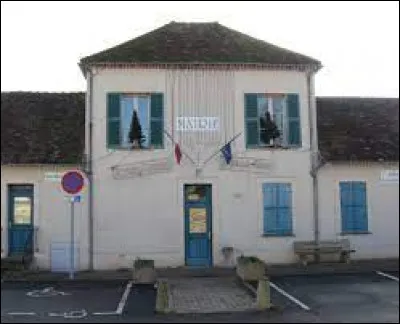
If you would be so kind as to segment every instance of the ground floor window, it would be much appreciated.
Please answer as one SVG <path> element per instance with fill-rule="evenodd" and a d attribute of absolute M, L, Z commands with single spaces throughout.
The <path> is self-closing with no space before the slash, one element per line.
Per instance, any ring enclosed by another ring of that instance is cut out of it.
<path fill-rule="evenodd" d="M 366 196 L 366 183 L 362 181 L 343 181 L 339 183 L 340 191 L 340 201 L 341 219 L 342 233 L 354 233 L 367 232 L 368 230 L 367 199 Z"/>
<path fill-rule="evenodd" d="M 264 183 L 262 188 L 263 192 L 263 231 L 265 235 L 291 235 L 293 230 L 292 229 L 292 187 L 290 183 Z"/>

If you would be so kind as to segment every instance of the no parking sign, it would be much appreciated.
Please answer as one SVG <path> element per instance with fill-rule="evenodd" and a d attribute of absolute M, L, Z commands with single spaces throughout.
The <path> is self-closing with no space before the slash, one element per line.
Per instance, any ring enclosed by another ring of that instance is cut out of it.
<path fill-rule="evenodd" d="M 84 181 L 85 183 L 84 177 L 82 173 L 76 170 L 71 170 L 73 171 L 68 171 L 62 176 L 61 183 L 62 189 L 68 194 L 75 195 L 79 193 L 80 193 L 84 186 Z"/>

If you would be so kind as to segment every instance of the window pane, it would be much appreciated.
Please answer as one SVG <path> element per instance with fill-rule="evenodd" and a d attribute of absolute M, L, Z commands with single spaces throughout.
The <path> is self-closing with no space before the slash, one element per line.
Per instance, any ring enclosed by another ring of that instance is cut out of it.
<path fill-rule="evenodd" d="M 284 138 L 283 133 L 284 135 L 284 101 L 283 97 L 274 97 L 272 98 L 273 112 L 273 116 L 272 118 L 278 128 L 278 129 L 280 133 L 280 138 L 282 139 Z"/>
<path fill-rule="evenodd" d="M 150 129 L 149 106 L 149 97 L 145 97 L 141 96 L 143 97 L 138 97 L 138 105 L 137 112 L 139 120 L 141 127 L 142 134 L 144 138 L 142 143 L 143 147 L 148 147 L 150 142 L 149 133 Z"/>
<path fill-rule="evenodd" d="M 131 147 L 132 143 L 129 137 L 132 125 L 133 112 L 136 111 L 137 116 L 143 138 L 142 145 L 144 147 L 148 147 L 150 142 L 149 135 L 150 126 L 149 125 L 150 118 L 149 117 L 149 97 L 145 96 L 127 96 L 122 98 L 121 103 L 121 147 Z"/>
<path fill-rule="evenodd" d="M 270 140 L 268 140 L 268 137 L 266 131 L 266 122 L 268 110 L 268 98 L 266 97 L 259 97 L 258 100 L 258 115 L 260 128 L 259 129 L 260 135 L 259 133 L 259 138 L 260 144 L 270 144 Z"/>
<path fill-rule="evenodd" d="M 206 187 L 202 185 L 188 185 L 190 186 L 186 186 L 186 200 L 189 201 L 201 201 L 205 200 L 206 194 Z"/>
<path fill-rule="evenodd" d="M 14 224 L 30 224 L 31 222 L 31 199 L 28 197 L 14 197 L 14 214 L 13 216 Z"/>
<path fill-rule="evenodd" d="M 121 146 L 124 147 L 130 147 L 129 133 L 131 125 L 134 103 L 134 97 L 125 97 L 122 99 L 121 108 Z"/>

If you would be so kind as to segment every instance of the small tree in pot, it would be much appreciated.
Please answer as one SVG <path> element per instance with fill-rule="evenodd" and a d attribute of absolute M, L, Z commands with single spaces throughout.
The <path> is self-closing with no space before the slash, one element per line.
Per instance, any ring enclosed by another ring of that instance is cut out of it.
<path fill-rule="evenodd" d="M 142 130 L 138 116 L 136 110 L 134 110 L 133 113 L 132 118 L 129 135 L 129 139 L 132 144 L 132 148 L 143 148 L 143 143 L 145 139 L 144 134 L 143 136 Z"/>
<path fill-rule="evenodd" d="M 271 144 L 271 140 L 274 140 L 280 137 L 280 132 L 277 126 L 273 120 L 271 118 L 270 114 L 267 110 L 264 117 L 260 117 L 260 133 L 262 142 L 266 144 L 266 145 L 270 145 Z"/>

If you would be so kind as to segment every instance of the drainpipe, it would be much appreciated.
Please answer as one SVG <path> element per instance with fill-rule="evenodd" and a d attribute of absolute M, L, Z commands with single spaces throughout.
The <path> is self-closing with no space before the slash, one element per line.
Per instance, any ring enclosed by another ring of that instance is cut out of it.
<path fill-rule="evenodd" d="M 312 93 L 312 82 L 313 72 L 309 71 L 307 74 L 307 94 L 309 119 L 310 139 L 310 157 L 311 167 L 310 174 L 312 178 L 312 196 L 313 212 L 314 234 L 314 241 L 318 247 L 320 241 L 319 220 L 318 187 L 318 180 L 317 175 L 318 169 L 322 166 L 319 162 L 319 158 L 317 144 L 316 135 L 315 137 L 316 132 L 315 128 L 316 124 L 316 119 L 314 115 L 316 112 L 314 108 Z M 315 254 L 315 261 L 319 263 L 319 254 Z"/>
<path fill-rule="evenodd" d="M 87 163 L 87 169 L 86 171 L 89 182 L 88 199 L 88 229 L 89 243 L 88 241 L 89 270 L 94 270 L 94 261 L 93 263 L 94 255 L 94 237 L 93 230 L 94 232 L 93 209 L 93 148 L 92 150 L 93 142 L 93 82 L 93 74 L 92 70 L 88 68 L 88 94 L 88 115 L 87 117 L 89 122 L 88 127 L 88 140 Z"/>

